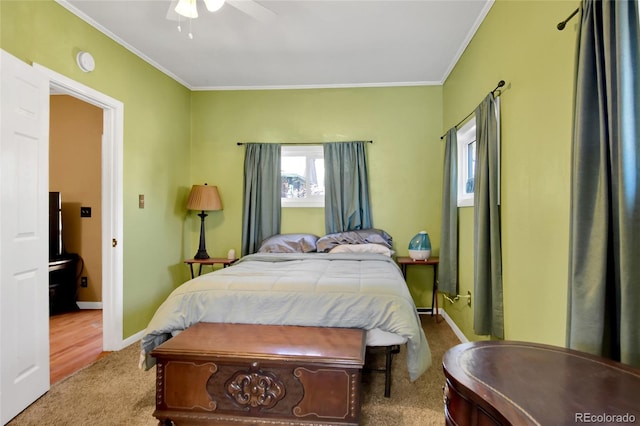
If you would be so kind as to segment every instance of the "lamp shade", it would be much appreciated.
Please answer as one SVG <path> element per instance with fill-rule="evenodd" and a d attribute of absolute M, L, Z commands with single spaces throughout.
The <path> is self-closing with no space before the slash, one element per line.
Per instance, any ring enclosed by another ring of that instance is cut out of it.
<path fill-rule="evenodd" d="M 205 184 L 203 185 L 193 185 L 187 203 L 187 209 L 191 210 L 206 211 L 213 211 L 222 210 L 222 205 L 217 186 L 210 186 Z"/>
<path fill-rule="evenodd" d="M 409 244 L 409 256 L 414 260 L 427 260 L 431 253 L 431 245 L 429 237 L 427 231 L 421 231 L 412 238 Z"/>

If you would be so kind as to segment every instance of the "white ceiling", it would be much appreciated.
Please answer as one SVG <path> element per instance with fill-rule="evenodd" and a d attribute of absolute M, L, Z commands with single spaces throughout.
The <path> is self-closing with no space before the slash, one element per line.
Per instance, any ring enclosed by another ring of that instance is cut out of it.
<path fill-rule="evenodd" d="M 181 32 L 177 31 L 178 22 L 166 18 L 171 5 L 171 0 L 56 0 L 62 5 L 179 82 L 193 90 L 224 89 L 384 86 L 442 84 L 448 75 L 492 5 L 494 0 L 375 0 L 230 0 L 217 12 L 208 12 L 202 0 L 197 0 L 199 17 L 190 21 L 183 18 Z M 251 10 L 267 8 L 260 17 Z M 100 67 L 100 58 L 96 57 L 96 67 Z M 188 38 L 189 26 L 194 38 Z M 250 14 L 240 11 L 249 8 Z"/>

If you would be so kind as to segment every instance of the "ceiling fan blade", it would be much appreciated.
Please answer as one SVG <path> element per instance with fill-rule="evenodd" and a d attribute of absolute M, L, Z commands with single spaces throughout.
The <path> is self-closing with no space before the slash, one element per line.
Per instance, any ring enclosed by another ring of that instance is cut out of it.
<path fill-rule="evenodd" d="M 226 0 L 226 4 L 227 3 L 250 16 L 262 22 L 269 22 L 276 18 L 277 15 L 269 9 L 252 0 Z"/>
<path fill-rule="evenodd" d="M 262 22 L 269 22 L 276 18 L 277 15 L 269 9 L 252 0 L 226 0 L 225 2 L 248 15 Z M 179 0 L 171 0 L 169 7 L 166 14 L 166 19 L 173 21 L 177 21 L 185 19 L 180 17 L 180 16 L 175 10 Z"/>
<path fill-rule="evenodd" d="M 224 5 L 225 1 L 226 0 L 204 0 L 206 7 L 209 12 L 215 12 L 219 10 Z"/>
<path fill-rule="evenodd" d="M 166 19 L 174 21 L 179 21 L 180 17 L 176 11 L 175 13 L 175 9 L 178 3 L 178 0 L 171 0 L 166 16 Z"/>

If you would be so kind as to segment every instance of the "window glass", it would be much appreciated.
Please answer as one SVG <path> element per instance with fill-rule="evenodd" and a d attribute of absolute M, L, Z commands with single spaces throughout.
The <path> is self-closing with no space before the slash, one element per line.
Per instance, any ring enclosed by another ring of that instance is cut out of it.
<path fill-rule="evenodd" d="M 467 168 L 466 166 L 467 171 L 465 187 L 465 194 L 473 194 L 474 190 L 474 181 L 475 165 L 476 149 L 475 151 L 476 144 L 475 140 L 472 142 L 468 143 L 466 147 L 467 153 Z"/>
<path fill-rule="evenodd" d="M 474 186 L 474 179 L 476 159 L 476 128 L 475 117 L 463 125 L 457 132 L 457 136 L 458 144 L 457 148 L 458 152 L 458 207 L 473 206 Z"/>
<path fill-rule="evenodd" d="M 324 162 L 323 147 L 319 145 L 297 145 L 295 146 L 282 146 L 281 151 L 281 202 L 283 207 L 324 207 Z"/>

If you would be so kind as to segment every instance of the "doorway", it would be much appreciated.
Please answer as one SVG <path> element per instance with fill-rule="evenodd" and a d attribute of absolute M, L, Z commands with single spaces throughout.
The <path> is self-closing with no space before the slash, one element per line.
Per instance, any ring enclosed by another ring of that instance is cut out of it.
<path fill-rule="evenodd" d="M 50 375 L 51 385 L 100 358 L 103 353 L 102 328 L 101 199 L 101 161 L 103 121 L 103 109 L 68 95 L 51 92 L 49 98 L 49 229 L 49 323 Z"/>
<path fill-rule="evenodd" d="M 34 68 L 49 78 L 50 91 L 57 94 L 65 94 L 95 106 L 103 110 L 103 122 L 101 152 L 101 212 L 102 220 L 100 238 L 101 242 L 102 284 L 102 297 L 103 351 L 121 350 L 124 346 L 122 327 L 123 315 L 123 279 L 122 275 L 123 265 L 122 235 L 123 231 L 123 212 L 122 197 L 123 191 L 122 158 L 124 105 L 119 101 L 38 64 L 33 64 Z"/>
<path fill-rule="evenodd" d="M 50 260 L 65 256 L 75 260 L 76 265 L 74 279 L 75 296 L 71 302 L 79 301 L 79 307 L 101 308 L 102 297 L 101 214 L 102 210 L 101 181 L 101 153 L 103 122 L 103 109 L 68 95 L 50 93 L 49 134 L 49 181 L 50 203 L 52 199 L 58 203 L 54 209 L 50 209 L 54 216 L 50 221 L 50 228 L 55 224 L 55 232 L 50 232 L 55 244 L 50 244 Z M 68 310 L 76 308 L 73 303 L 68 303 Z M 85 302 L 91 302 L 89 307 Z"/>

